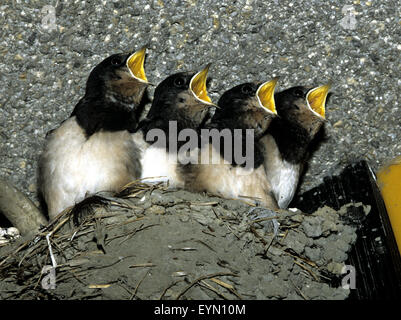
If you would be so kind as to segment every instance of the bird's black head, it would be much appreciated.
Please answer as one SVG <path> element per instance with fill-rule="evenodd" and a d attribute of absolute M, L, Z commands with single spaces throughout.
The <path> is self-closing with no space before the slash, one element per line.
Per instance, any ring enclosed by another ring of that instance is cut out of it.
<path fill-rule="evenodd" d="M 281 120 L 290 124 L 306 130 L 311 138 L 317 133 L 325 121 L 325 103 L 330 85 L 326 85 L 312 89 L 311 87 L 298 86 L 290 88 L 276 94 L 275 97 L 277 112 Z"/>
<path fill-rule="evenodd" d="M 259 136 L 265 132 L 273 118 L 276 114 L 274 96 L 274 90 L 278 79 L 276 78 L 271 81 L 263 83 L 245 83 L 232 88 L 224 93 L 219 100 L 218 107 L 212 120 L 212 123 L 216 122 L 223 126 L 233 129 L 255 129 L 255 137 Z"/>
<path fill-rule="evenodd" d="M 152 105 L 147 116 L 148 120 L 159 119 L 163 119 L 166 121 L 177 121 L 182 127 L 193 128 L 197 128 L 208 114 L 210 107 L 214 105 L 209 97 L 207 93 L 206 84 L 207 76 L 209 65 L 199 73 L 183 72 L 177 73 L 168 77 L 159 84 L 156 88 Z"/>
<path fill-rule="evenodd" d="M 120 102 L 131 105 L 138 105 L 148 84 L 144 69 L 145 47 L 138 51 L 127 54 L 121 53 L 110 56 L 97 65 L 91 72 L 87 80 L 85 96 L 89 98 L 100 99 L 111 102 Z"/>
<path fill-rule="evenodd" d="M 107 58 L 94 68 L 90 74 L 87 83 L 85 96 L 79 101 L 72 112 L 71 117 L 75 116 L 79 124 L 84 130 L 88 137 L 100 130 L 113 131 L 127 130 L 131 132 L 136 131 L 137 121 L 136 106 L 138 106 L 141 100 L 148 83 L 146 77 L 143 66 L 145 54 L 145 48 L 131 54 L 116 54 Z"/>

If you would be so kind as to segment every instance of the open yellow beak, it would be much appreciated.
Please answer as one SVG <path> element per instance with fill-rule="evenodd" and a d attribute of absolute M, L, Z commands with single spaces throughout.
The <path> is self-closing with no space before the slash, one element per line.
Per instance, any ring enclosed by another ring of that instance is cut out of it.
<path fill-rule="evenodd" d="M 206 83 L 208 72 L 211 64 L 208 64 L 204 69 L 193 76 L 190 82 L 189 88 L 196 98 L 202 102 L 210 105 L 214 105 L 207 92 Z"/>
<path fill-rule="evenodd" d="M 132 76 L 136 79 L 142 82 L 147 83 L 148 83 L 144 68 L 144 63 L 146 51 L 146 47 L 143 47 L 143 48 L 132 54 L 127 60 L 127 66 Z"/>
<path fill-rule="evenodd" d="M 306 98 L 308 105 L 311 109 L 313 111 L 320 116 L 320 117 L 325 118 L 325 106 L 326 100 L 329 90 L 331 87 L 331 83 L 327 84 L 313 89 L 308 92 Z"/>
<path fill-rule="evenodd" d="M 268 110 L 274 114 L 278 114 L 277 113 L 275 105 L 274 94 L 275 88 L 279 78 L 277 77 L 272 80 L 264 83 L 260 85 L 256 93 L 259 102 L 262 107 Z"/>

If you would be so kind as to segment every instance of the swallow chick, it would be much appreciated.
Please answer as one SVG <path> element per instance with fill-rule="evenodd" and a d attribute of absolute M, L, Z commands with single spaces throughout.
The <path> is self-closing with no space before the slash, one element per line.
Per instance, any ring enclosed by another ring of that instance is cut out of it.
<path fill-rule="evenodd" d="M 275 94 L 275 98 L 277 111 L 279 117 L 273 120 L 266 135 L 262 139 L 266 173 L 279 207 L 283 209 L 287 208 L 291 201 L 296 191 L 301 173 L 306 160 L 307 160 L 311 143 L 325 122 L 325 105 L 328 92 L 330 88 L 329 84 L 312 89 L 300 86 L 291 88 Z"/>
<path fill-rule="evenodd" d="M 225 92 L 219 100 L 217 109 L 212 119 L 202 131 L 202 144 L 197 163 L 192 163 L 180 166 L 180 173 L 184 180 L 184 188 L 191 191 L 212 193 L 222 197 L 235 199 L 246 198 L 259 202 L 265 207 L 272 209 L 278 208 L 271 190 L 271 187 L 265 175 L 263 154 L 259 141 L 268 128 L 272 120 L 276 115 L 274 96 L 274 90 L 278 79 L 276 78 L 264 83 L 245 83 L 237 86 Z"/>
<path fill-rule="evenodd" d="M 131 138 L 130 133 L 135 131 L 137 124 L 135 108 L 139 105 L 148 83 L 144 70 L 145 47 L 138 51 L 130 54 L 115 54 L 105 59 L 91 71 L 86 84 L 86 91 L 84 96 L 75 107 L 70 117 L 47 135 L 44 150 L 39 159 L 39 190 L 47 205 L 48 213 L 51 220 L 65 209 L 83 200 L 87 195 L 102 191 L 115 191 L 131 181 L 138 178 L 141 170 L 138 150 Z"/>
<path fill-rule="evenodd" d="M 182 72 L 169 76 L 156 87 L 152 104 L 146 118 L 139 125 L 139 130 L 133 135 L 133 139 L 141 151 L 141 177 L 144 182 L 152 183 L 157 182 L 167 182 L 172 187 L 182 187 L 182 181 L 177 174 L 176 169 L 180 157 L 185 156 L 186 152 L 180 151 L 183 144 L 190 143 L 198 147 L 196 130 L 210 117 L 210 108 L 215 106 L 208 95 L 206 81 L 210 64 L 198 73 Z M 193 141 L 187 141 L 185 134 L 188 130 L 192 135 Z"/>

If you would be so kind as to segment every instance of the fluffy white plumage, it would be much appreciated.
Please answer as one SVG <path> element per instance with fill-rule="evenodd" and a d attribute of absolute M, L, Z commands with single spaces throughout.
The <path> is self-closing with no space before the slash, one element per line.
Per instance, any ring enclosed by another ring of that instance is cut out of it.
<path fill-rule="evenodd" d="M 301 164 L 292 164 L 282 158 L 276 143 L 271 135 L 265 135 L 262 139 L 266 147 L 265 158 L 266 175 L 271 185 L 272 191 L 280 209 L 286 209 L 292 200 L 296 191 L 301 170 Z"/>
<path fill-rule="evenodd" d="M 48 136 L 45 149 L 40 159 L 40 178 L 41 190 L 48 206 L 49 217 L 52 219 L 63 210 L 84 199 L 86 195 L 101 191 L 115 191 L 136 178 L 131 167 L 135 165 L 132 160 L 135 147 L 128 131 L 105 132 L 101 131 L 94 134 L 87 138 L 84 131 L 78 124 L 74 116 L 63 122 L 61 126 L 55 130 Z"/>

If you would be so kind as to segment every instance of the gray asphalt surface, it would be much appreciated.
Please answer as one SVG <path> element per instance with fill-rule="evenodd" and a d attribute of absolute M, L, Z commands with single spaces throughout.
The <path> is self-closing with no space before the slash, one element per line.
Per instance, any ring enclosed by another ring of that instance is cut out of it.
<path fill-rule="evenodd" d="M 307 1 L 265 0 L 213 1 L 178 0 L 134 1 L 39 1 L 2 0 L 0 8 L 0 177 L 8 179 L 36 201 L 36 168 L 46 132 L 55 127 L 68 116 L 82 95 L 87 77 L 94 66 L 112 53 L 137 49 L 147 43 L 149 49 L 145 68 L 149 80 L 156 84 L 172 73 L 185 70 L 198 70 L 209 62 L 213 63 L 210 73 L 212 79 L 210 92 L 214 102 L 226 90 L 237 84 L 250 80 L 267 80 L 280 75 L 279 90 L 296 85 L 320 85 L 332 80 L 332 94 L 327 105 L 326 139 L 312 156 L 301 189 L 305 190 L 320 183 L 325 175 L 336 172 L 355 159 L 366 158 L 375 170 L 387 160 L 401 153 L 401 128 L 399 107 L 401 78 L 401 42 L 400 1 Z M 55 7 L 55 22 L 51 20 L 52 12 L 46 5 Z M 346 5 L 352 6 L 349 12 Z"/>

